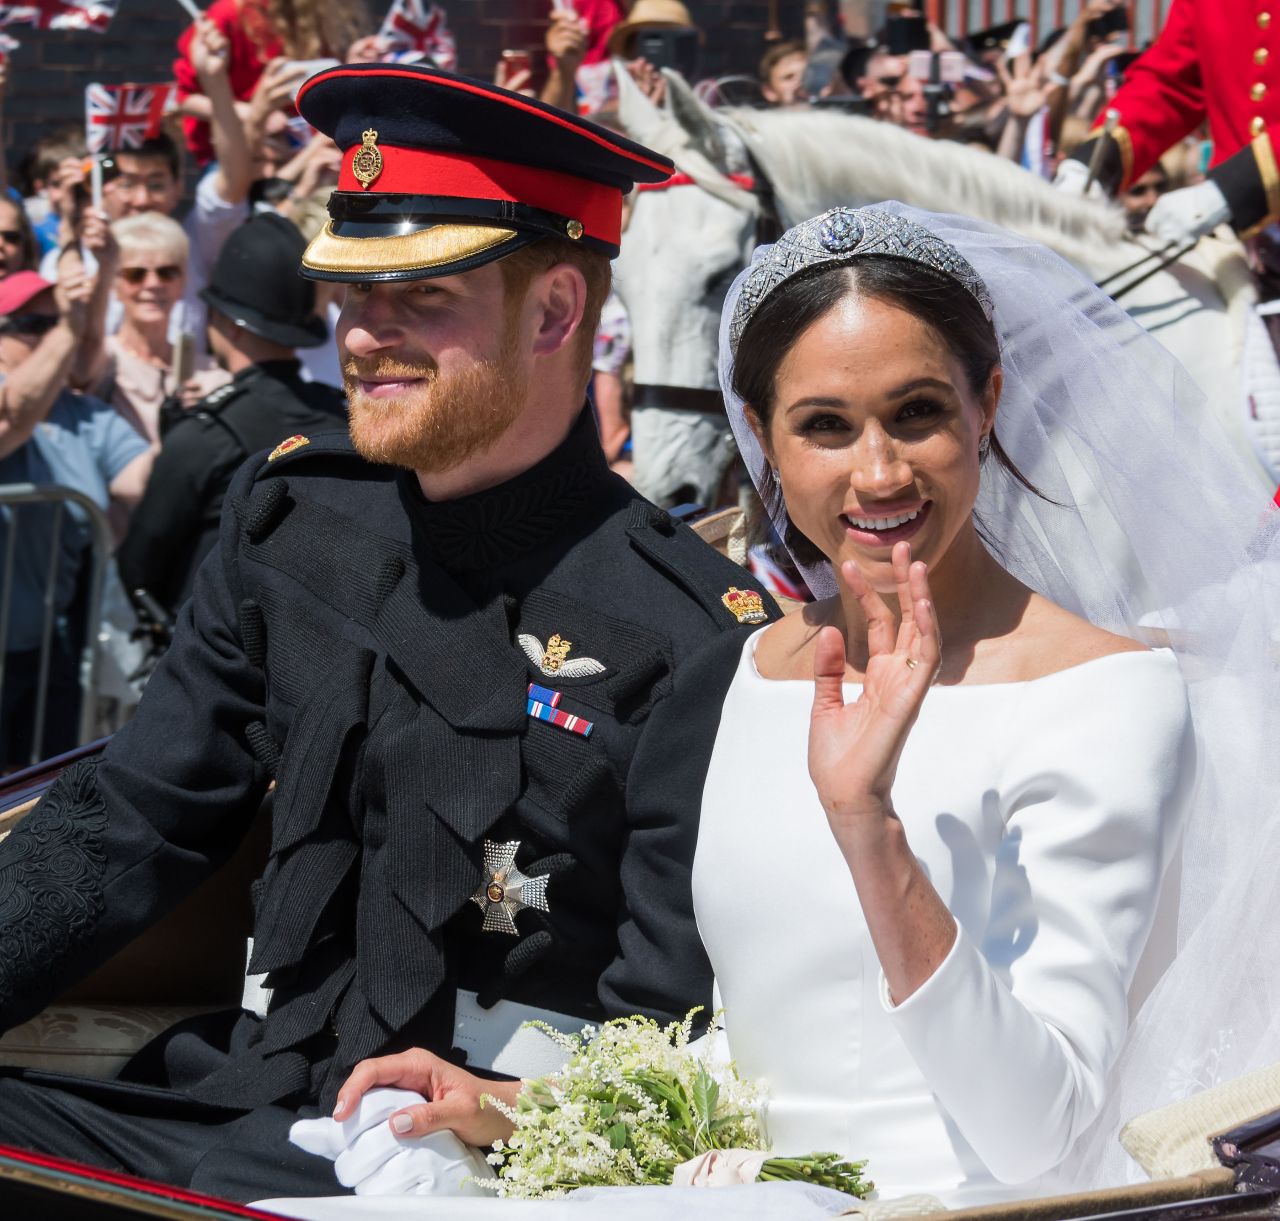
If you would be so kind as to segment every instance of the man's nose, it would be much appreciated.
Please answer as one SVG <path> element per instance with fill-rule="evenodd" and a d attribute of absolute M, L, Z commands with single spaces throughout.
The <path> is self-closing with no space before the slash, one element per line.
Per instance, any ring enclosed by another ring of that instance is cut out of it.
<path fill-rule="evenodd" d="M 403 333 L 388 302 L 375 291 L 364 295 L 362 300 L 356 301 L 353 294 L 349 294 L 342 310 L 339 326 L 343 346 L 349 354 L 358 357 L 366 357 L 395 348 L 400 342 Z"/>

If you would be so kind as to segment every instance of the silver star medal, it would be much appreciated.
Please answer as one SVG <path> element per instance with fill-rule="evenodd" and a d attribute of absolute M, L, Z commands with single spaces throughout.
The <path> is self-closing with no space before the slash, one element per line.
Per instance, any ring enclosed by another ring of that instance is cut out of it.
<path fill-rule="evenodd" d="M 514 936 L 520 935 L 514 920 L 515 913 L 527 907 L 550 912 L 546 897 L 548 876 L 527 877 L 513 864 L 521 841 L 500 843 L 484 840 L 484 859 L 487 878 L 470 897 L 484 912 L 483 931 L 507 933 Z"/>

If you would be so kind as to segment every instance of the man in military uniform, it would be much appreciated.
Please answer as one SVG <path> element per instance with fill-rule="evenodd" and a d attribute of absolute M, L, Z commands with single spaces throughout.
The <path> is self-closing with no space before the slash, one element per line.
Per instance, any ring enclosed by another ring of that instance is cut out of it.
<path fill-rule="evenodd" d="M 1219 0 L 1173 0 L 1159 38 L 1127 71 L 1125 81 L 1109 105 L 1120 117 L 1109 134 L 1101 132 L 1078 148 L 1059 170 L 1057 186 L 1083 191 L 1098 141 L 1103 143 L 1097 182 L 1109 195 L 1118 196 L 1144 175 L 1164 152 L 1208 122 L 1214 146 L 1213 163 L 1205 182 L 1161 196 L 1147 218 L 1147 230 L 1170 242 L 1197 239 L 1225 222 L 1246 238 L 1280 218 L 1280 179 L 1275 152 L 1280 142 L 1280 6 L 1268 0 L 1223 3 Z"/>
<path fill-rule="evenodd" d="M 639 1012 L 668 1020 L 709 999 L 710 979 L 691 911 L 689 869 L 696 828 L 670 815 L 687 766 L 680 756 L 650 761 L 645 784 L 629 783 L 652 717 L 701 644 L 773 612 L 750 578 L 609 473 L 585 399 L 594 327 L 620 237 L 623 194 L 634 182 L 663 180 L 671 163 L 608 131 L 505 90 L 423 67 L 362 65 L 324 71 L 299 91 L 300 112 L 345 151 L 330 221 L 302 259 L 306 274 L 350 284 L 338 334 L 348 384 L 351 439 L 296 437 L 240 471 L 228 494 L 219 546 L 206 563 L 138 713 L 96 763 L 73 767 L 0 847 L 0 1027 L 26 1019 L 158 916 L 232 851 L 274 778 L 270 859 L 257 890 L 252 973 L 265 976 L 261 1015 L 185 1028 L 147 1048 L 118 1083 L 0 1079 L 0 1140 L 240 1199 L 334 1192 L 331 1166 L 288 1145 L 295 1117 L 327 1111 L 357 1061 L 417 1045 L 484 1072 L 523 1074 L 520 1018 L 542 1012 L 565 1024 Z M 689 726 L 690 745 L 708 752 L 715 725 Z"/>
<path fill-rule="evenodd" d="M 116 557 L 127 590 L 144 589 L 171 613 L 190 596 L 198 566 L 217 543 L 223 500 L 236 470 L 253 454 L 272 447 L 292 435 L 345 429 L 345 401 L 336 389 L 302 380 L 295 349 L 319 346 L 328 340 L 328 325 L 316 314 L 314 285 L 295 274 L 305 243 L 297 228 L 277 214 L 260 214 L 232 233 L 220 252 L 210 284 L 200 293 L 209 310 L 209 338 L 212 351 L 234 377 L 191 410 L 182 412 L 165 428 L 161 449 L 144 496 Z"/>

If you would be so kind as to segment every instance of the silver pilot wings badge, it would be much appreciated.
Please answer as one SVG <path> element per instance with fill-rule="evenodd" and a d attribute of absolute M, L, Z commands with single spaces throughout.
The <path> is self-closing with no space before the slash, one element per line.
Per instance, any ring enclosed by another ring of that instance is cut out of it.
<path fill-rule="evenodd" d="M 548 876 L 527 877 L 515 865 L 515 858 L 521 841 L 497 842 L 485 840 L 483 850 L 487 878 L 469 898 L 481 908 L 484 915 L 482 929 L 486 932 L 499 932 L 520 936 L 513 916 L 527 906 L 545 912 L 550 912 L 546 897 Z"/>
<path fill-rule="evenodd" d="M 558 632 L 549 638 L 545 647 L 534 635 L 520 632 L 517 636 L 517 641 L 532 663 L 545 677 L 557 676 L 565 678 L 589 677 L 605 672 L 606 666 L 597 660 L 589 657 L 567 658 L 573 646 L 571 641 L 564 640 Z"/>

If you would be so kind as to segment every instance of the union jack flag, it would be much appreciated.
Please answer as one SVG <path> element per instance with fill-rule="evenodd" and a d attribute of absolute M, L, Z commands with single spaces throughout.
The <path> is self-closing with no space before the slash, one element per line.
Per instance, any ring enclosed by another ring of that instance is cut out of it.
<path fill-rule="evenodd" d="M 176 99 L 176 84 L 166 83 L 149 85 L 126 84 L 118 85 L 89 84 L 86 89 L 86 134 L 89 151 L 93 154 L 140 147 L 144 141 L 159 134 L 163 118 L 174 106 Z"/>
<path fill-rule="evenodd" d="M 30 0 L 24 4 L 0 4 L 0 27 L 18 24 L 28 24 L 37 29 L 88 30 L 99 33 L 105 32 L 116 14 L 119 0 Z"/>
<path fill-rule="evenodd" d="M 394 0 L 378 33 L 388 46 L 390 59 L 406 62 L 428 56 L 441 68 L 452 71 L 457 63 L 456 42 L 447 27 L 444 9 L 430 0 Z"/>

